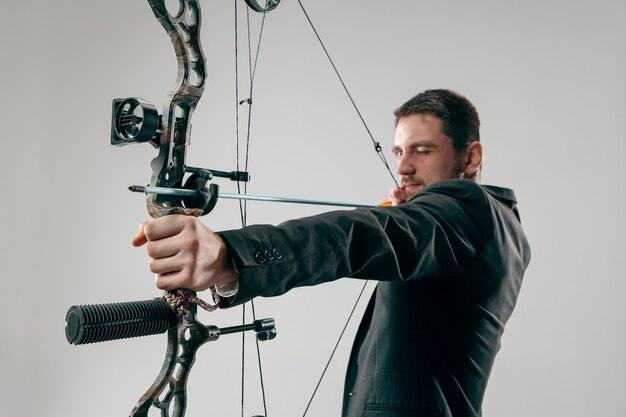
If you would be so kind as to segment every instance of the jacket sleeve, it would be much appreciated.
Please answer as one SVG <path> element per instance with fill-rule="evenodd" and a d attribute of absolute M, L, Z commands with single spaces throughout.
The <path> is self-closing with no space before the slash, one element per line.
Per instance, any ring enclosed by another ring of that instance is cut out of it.
<path fill-rule="evenodd" d="M 485 194 L 480 186 L 468 180 L 446 180 L 428 187 L 401 206 L 331 212 L 286 222 L 278 226 L 256 225 L 220 233 L 230 251 L 240 275 L 240 291 L 229 304 L 239 304 L 257 296 L 274 296 L 282 294 L 294 287 L 314 285 L 344 277 L 351 277 L 384 281 L 398 281 L 445 275 L 454 275 L 464 265 L 473 259 L 480 247 L 488 211 Z"/>

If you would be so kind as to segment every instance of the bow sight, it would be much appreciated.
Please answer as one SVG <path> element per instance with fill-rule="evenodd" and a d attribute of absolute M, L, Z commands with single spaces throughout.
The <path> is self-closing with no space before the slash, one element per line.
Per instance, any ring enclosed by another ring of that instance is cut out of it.
<path fill-rule="evenodd" d="M 142 143 L 147 142 L 158 149 L 162 146 L 162 116 L 158 114 L 156 107 L 151 103 L 139 98 L 133 97 L 122 99 L 114 99 L 112 103 L 111 145 L 118 146 L 123 146 L 134 143 Z M 174 204 L 181 204 L 188 209 L 200 209 L 199 215 L 206 215 L 213 209 L 217 202 L 219 194 L 219 188 L 217 184 L 206 184 L 215 177 L 225 178 L 236 182 L 247 182 L 251 179 L 248 171 L 225 171 L 203 168 L 191 167 L 184 164 L 183 174 L 187 173 L 191 175 L 182 184 L 182 189 L 173 188 L 181 185 L 182 180 L 173 184 L 171 188 L 157 187 L 162 191 L 154 193 L 147 192 L 147 194 L 168 195 L 182 198 L 176 201 L 169 201 L 170 207 Z M 174 122 L 174 126 L 182 126 L 186 120 L 181 117 L 177 117 Z M 131 191 L 145 191 L 139 186 L 130 186 Z M 174 132 L 174 137 L 178 138 L 183 134 L 180 130 Z M 160 162 L 157 157 L 153 162 Z M 182 143 L 187 144 L 188 139 Z"/>

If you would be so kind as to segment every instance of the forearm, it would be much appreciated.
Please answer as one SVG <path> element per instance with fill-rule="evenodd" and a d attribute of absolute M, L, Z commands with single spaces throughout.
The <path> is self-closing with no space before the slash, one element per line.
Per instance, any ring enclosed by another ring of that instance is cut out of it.
<path fill-rule="evenodd" d="M 426 193 L 406 204 L 396 207 L 331 212 L 283 223 L 279 226 L 259 225 L 220 233 L 239 272 L 240 286 L 238 295 L 233 302 L 238 304 L 257 296 L 274 296 L 282 294 L 294 287 L 314 285 L 344 277 L 351 277 L 389 281 L 398 281 L 443 275 L 453 275 L 461 265 L 472 259 L 481 240 L 481 229 L 485 215 L 483 198 L 479 191 L 463 194 L 461 199 L 446 193 L 456 187 L 442 187 L 440 192 Z"/>

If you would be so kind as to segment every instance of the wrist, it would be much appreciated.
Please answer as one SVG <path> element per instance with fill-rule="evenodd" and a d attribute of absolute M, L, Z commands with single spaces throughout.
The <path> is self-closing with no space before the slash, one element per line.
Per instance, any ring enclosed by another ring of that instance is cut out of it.
<path fill-rule="evenodd" d="M 222 274 L 222 279 L 219 283 L 215 285 L 216 292 L 220 297 L 227 298 L 232 297 L 236 295 L 239 289 L 239 273 L 235 265 L 234 259 L 227 255 L 227 263 L 228 265 L 224 274 Z"/>
<path fill-rule="evenodd" d="M 239 282 L 238 277 L 235 281 L 224 282 L 217 284 L 215 288 L 217 293 L 220 297 L 227 298 L 232 297 L 236 295 L 239 289 Z"/>

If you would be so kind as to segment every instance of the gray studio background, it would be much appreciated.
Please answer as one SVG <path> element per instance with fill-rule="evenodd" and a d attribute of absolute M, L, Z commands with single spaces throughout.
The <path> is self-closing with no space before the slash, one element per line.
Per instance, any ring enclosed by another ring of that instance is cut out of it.
<path fill-rule="evenodd" d="M 534 254 L 515 313 L 509 322 L 485 397 L 484 416 L 626 416 L 626 275 L 624 271 L 626 119 L 626 1 L 408 1 L 310 0 L 305 3 L 374 135 L 389 149 L 393 138 L 393 109 L 414 94 L 427 88 L 448 87 L 466 94 L 479 108 L 486 155 L 482 182 L 515 188 Z M 109 144 L 111 99 L 136 95 L 161 106 L 177 75 L 173 49 L 146 1 L 2 0 L 0 35 L 1 198 L 0 253 L 3 316 L 0 340 L 0 414 L 7 416 L 126 416 L 160 369 L 165 347 L 165 335 L 76 347 L 67 344 L 64 333 L 65 311 L 73 304 L 138 300 L 158 296 L 144 251 L 128 244 L 140 222 L 147 218 L 143 196 L 127 192 L 127 185 L 148 183 L 154 150 L 146 144 L 113 149 Z M 267 18 L 256 80 L 252 126 L 249 193 L 370 203 L 380 202 L 392 184 L 295 1 L 286 0 Z M 344 280 L 315 288 L 296 290 L 281 298 L 257 300 L 257 315 L 276 318 L 279 337 L 261 346 L 269 416 L 300 416 L 361 284 Z M 233 1 L 203 1 L 202 40 L 208 67 L 207 88 L 194 116 L 188 164 L 226 170 L 235 169 Z M 226 336 L 201 348 L 190 379 L 188 416 L 239 416 L 240 337 Z M 358 320 L 353 321 L 308 416 L 339 416 L 345 365 Z M 248 223 L 277 223 L 289 218 L 321 212 L 324 208 L 250 203 Z M 247 345 L 246 416 L 262 413 L 252 344 Z M 222 201 L 204 222 L 216 231 L 239 226 L 235 202 Z M 203 322 L 225 326 L 240 323 L 241 310 L 201 315 Z M 242 90 L 246 90 L 245 35 L 241 33 Z M 253 39 L 258 35 L 259 15 L 252 15 Z M 223 191 L 235 192 L 235 186 L 221 181 Z"/>

